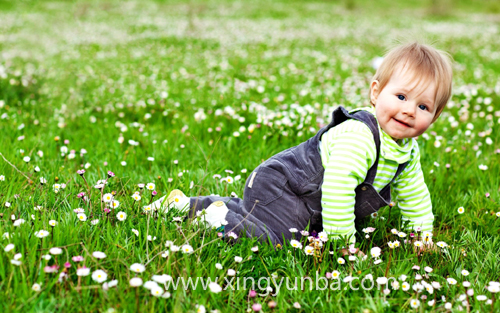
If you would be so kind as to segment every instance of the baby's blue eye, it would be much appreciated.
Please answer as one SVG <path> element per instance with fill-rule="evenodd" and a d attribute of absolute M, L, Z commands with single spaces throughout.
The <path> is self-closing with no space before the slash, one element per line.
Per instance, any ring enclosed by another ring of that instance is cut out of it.
<path fill-rule="evenodd" d="M 404 101 L 405 100 L 405 96 L 401 95 L 397 95 L 398 99 Z"/>
<path fill-rule="evenodd" d="M 427 110 L 427 107 L 425 105 L 421 104 L 420 106 L 419 104 L 419 108 L 422 110 Z"/>

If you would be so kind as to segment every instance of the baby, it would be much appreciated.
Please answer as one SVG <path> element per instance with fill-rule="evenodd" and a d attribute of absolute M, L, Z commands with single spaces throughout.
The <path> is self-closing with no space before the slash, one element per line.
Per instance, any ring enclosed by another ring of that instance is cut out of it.
<path fill-rule="evenodd" d="M 179 189 L 152 204 L 153 208 L 167 210 L 174 206 L 182 210 L 189 210 L 189 217 L 205 208 L 204 220 L 212 227 L 224 227 L 226 236 L 255 236 L 275 244 L 290 240 L 296 230 L 325 231 L 332 239 L 345 238 L 351 243 L 355 242 L 355 220 L 368 216 L 391 202 L 391 188 L 396 194 L 403 221 L 408 221 L 410 228 L 432 232 L 434 217 L 429 193 L 420 164 L 420 154 L 416 138 L 425 132 L 439 116 L 451 96 L 452 86 L 452 70 L 450 56 L 430 46 L 415 42 L 396 47 L 387 54 L 376 72 L 370 85 L 371 106 L 350 111 L 340 107 L 333 111 L 331 122 L 310 139 L 275 155 L 261 164 L 250 174 L 245 186 L 243 199 L 214 196 L 186 197 Z"/>

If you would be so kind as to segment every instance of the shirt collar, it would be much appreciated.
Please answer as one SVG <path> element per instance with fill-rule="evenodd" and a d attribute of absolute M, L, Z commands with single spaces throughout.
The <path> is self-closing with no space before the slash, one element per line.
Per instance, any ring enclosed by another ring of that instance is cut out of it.
<path fill-rule="evenodd" d="M 394 161 L 400 164 L 410 161 L 412 151 L 413 151 L 415 143 L 415 139 L 411 138 L 406 138 L 401 140 L 395 141 L 386 133 L 381 129 L 377 121 L 378 128 L 379 128 L 381 144 L 381 156 L 386 159 Z M 373 107 L 362 108 L 373 114 L 376 119 L 375 112 L 375 108 Z"/>

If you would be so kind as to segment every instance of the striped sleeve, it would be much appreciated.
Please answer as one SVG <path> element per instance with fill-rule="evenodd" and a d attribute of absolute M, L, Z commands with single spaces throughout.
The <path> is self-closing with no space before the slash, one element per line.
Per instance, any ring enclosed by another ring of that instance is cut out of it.
<path fill-rule="evenodd" d="M 376 156 L 376 149 L 372 134 L 368 127 L 360 122 L 355 121 L 339 125 L 339 128 L 328 134 L 327 138 L 322 138 L 322 147 L 327 148 L 329 152 L 328 156 L 324 156 L 324 163 L 325 170 L 322 188 L 322 209 L 323 229 L 335 239 L 342 237 L 347 237 L 351 243 L 355 243 L 355 226 L 354 222 L 355 218 L 354 212 L 355 200 L 355 188 L 364 181 L 368 170 L 373 164 Z"/>
<path fill-rule="evenodd" d="M 416 228 L 421 227 L 422 231 L 433 232 L 433 226 L 434 216 L 432 212 L 432 205 L 429 192 L 424 180 L 424 178 L 420 163 L 420 154 L 417 146 L 410 162 L 410 163 L 393 184 L 393 188 L 397 196 L 398 206 L 400 207 L 403 221 L 409 221 L 409 227 Z"/>

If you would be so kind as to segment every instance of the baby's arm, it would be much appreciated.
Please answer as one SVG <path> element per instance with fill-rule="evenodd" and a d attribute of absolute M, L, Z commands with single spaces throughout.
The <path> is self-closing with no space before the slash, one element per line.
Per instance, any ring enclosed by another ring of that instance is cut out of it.
<path fill-rule="evenodd" d="M 339 125 L 340 129 L 336 129 L 334 133 L 323 136 L 322 141 L 327 140 L 322 147 L 328 146 L 329 155 L 325 155 L 325 151 L 321 151 L 323 160 L 328 159 L 324 164 L 325 168 L 324 179 L 322 187 L 322 208 L 323 228 L 328 234 L 333 235 L 333 239 L 338 239 L 340 236 L 349 238 L 350 243 L 355 243 L 355 226 L 354 222 L 355 218 L 354 212 L 355 200 L 355 188 L 364 181 L 368 170 L 373 164 L 376 156 L 376 150 L 373 135 L 366 125 L 360 122 L 354 121 L 350 121 Z"/>
<path fill-rule="evenodd" d="M 416 148 L 410 163 L 407 167 L 401 174 L 393 185 L 395 191 L 397 195 L 398 206 L 400 207 L 403 221 L 409 221 L 409 227 L 416 229 L 420 227 L 422 232 L 426 231 L 431 232 L 433 231 L 433 226 L 434 216 L 432 212 L 432 205 L 429 192 L 424 180 L 424 178 L 420 163 L 420 154 L 418 148 Z"/>

